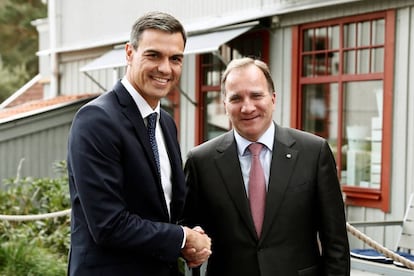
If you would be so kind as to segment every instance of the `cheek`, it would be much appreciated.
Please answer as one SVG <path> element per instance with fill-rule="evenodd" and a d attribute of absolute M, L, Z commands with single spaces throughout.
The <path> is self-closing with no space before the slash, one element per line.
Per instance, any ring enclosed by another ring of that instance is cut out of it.
<path fill-rule="evenodd" d="M 224 106 L 226 114 L 227 115 L 230 117 L 234 117 L 235 113 L 235 109 L 236 110 L 234 105 L 228 104 L 224 104 Z"/>
<path fill-rule="evenodd" d="M 172 70 L 176 76 L 180 76 L 182 72 L 182 66 L 180 65 L 175 65 L 171 66 Z"/>

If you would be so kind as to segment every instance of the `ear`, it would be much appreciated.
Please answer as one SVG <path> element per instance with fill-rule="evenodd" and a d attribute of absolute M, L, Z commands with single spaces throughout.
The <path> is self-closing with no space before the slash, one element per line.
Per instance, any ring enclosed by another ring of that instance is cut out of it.
<path fill-rule="evenodd" d="M 273 91 L 272 96 L 273 110 L 275 110 L 276 104 L 276 92 L 274 92 Z"/>
<path fill-rule="evenodd" d="M 226 99 L 224 95 L 223 102 L 225 113 L 227 116 L 228 114 L 226 102 Z"/>
<path fill-rule="evenodd" d="M 132 62 L 134 50 L 132 44 L 130 43 L 126 43 L 125 46 L 125 51 L 127 64 L 130 65 L 131 61 Z"/>

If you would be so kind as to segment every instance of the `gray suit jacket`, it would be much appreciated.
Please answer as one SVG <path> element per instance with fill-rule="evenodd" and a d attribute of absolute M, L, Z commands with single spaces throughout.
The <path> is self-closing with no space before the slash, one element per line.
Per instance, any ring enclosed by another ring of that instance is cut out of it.
<path fill-rule="evenodd" d="M 186 178 L 189 190 L 184 213 L 184 221 L 191 225 L 201 225 L 212 239 L 212 253 L 207 271 L 208 275 L 269 276 L 281 275 L 286 276 L 295 275 L 350 275 L 349 247 L 345 222 L 344 207 L 334 159 L 327 142 L 323 139 L 308 133 L 276 125 L 273 154 L 266 204 L 265 216 L 261 238 L 257 238 L 242 177 L 233 131 L 209 141 L 193 149 L 189 153 L 185 168 Z M 321 242 L 322 255 L 319 250 L 318 236 Z"/>

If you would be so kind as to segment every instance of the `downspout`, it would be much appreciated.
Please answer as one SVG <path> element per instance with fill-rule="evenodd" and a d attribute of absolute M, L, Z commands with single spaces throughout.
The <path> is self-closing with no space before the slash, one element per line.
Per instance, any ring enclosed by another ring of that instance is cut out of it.
<path fill-rule="evenodd" d="M 51 54 L 50 55 L 51 76 L 50 83 L 50 88 L 49 93 L 44 98 L 53 98 L 57 96 L 59 92 L 58 89 L 59 85 L 59 76 L 58 57 L 58 53 L 56 52 L 57 48 L 57 9 L 56 0 L 48 0 L 49 29 L 49 37 Z"/>

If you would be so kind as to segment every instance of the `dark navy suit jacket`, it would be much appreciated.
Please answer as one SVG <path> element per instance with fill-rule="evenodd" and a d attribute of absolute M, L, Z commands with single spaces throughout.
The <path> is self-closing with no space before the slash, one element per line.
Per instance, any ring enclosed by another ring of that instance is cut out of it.
<path fill-rule="evenodd" d="M 71 244 L 69 256 L 69 275 L 109 275 L 170 276 L 176 273 L 176 265 L 183 239 L 183 230 L 176 223 L 184 205 L 185 187 L 181 155 L 177 138 L 177 131 L 174 121 L 165 111 L 161 110 L 160 122 L 172 168 L 172 187 L 171 218 L 168 213 L 163 191 L 143 119 L 134 101 L 122 84 L 118 82 L 111 91 L 107 92 L 81 108 L 74 118 L 68 141 L 68 165 L 70 192 L 72 206 L 71 227 Z"/>

